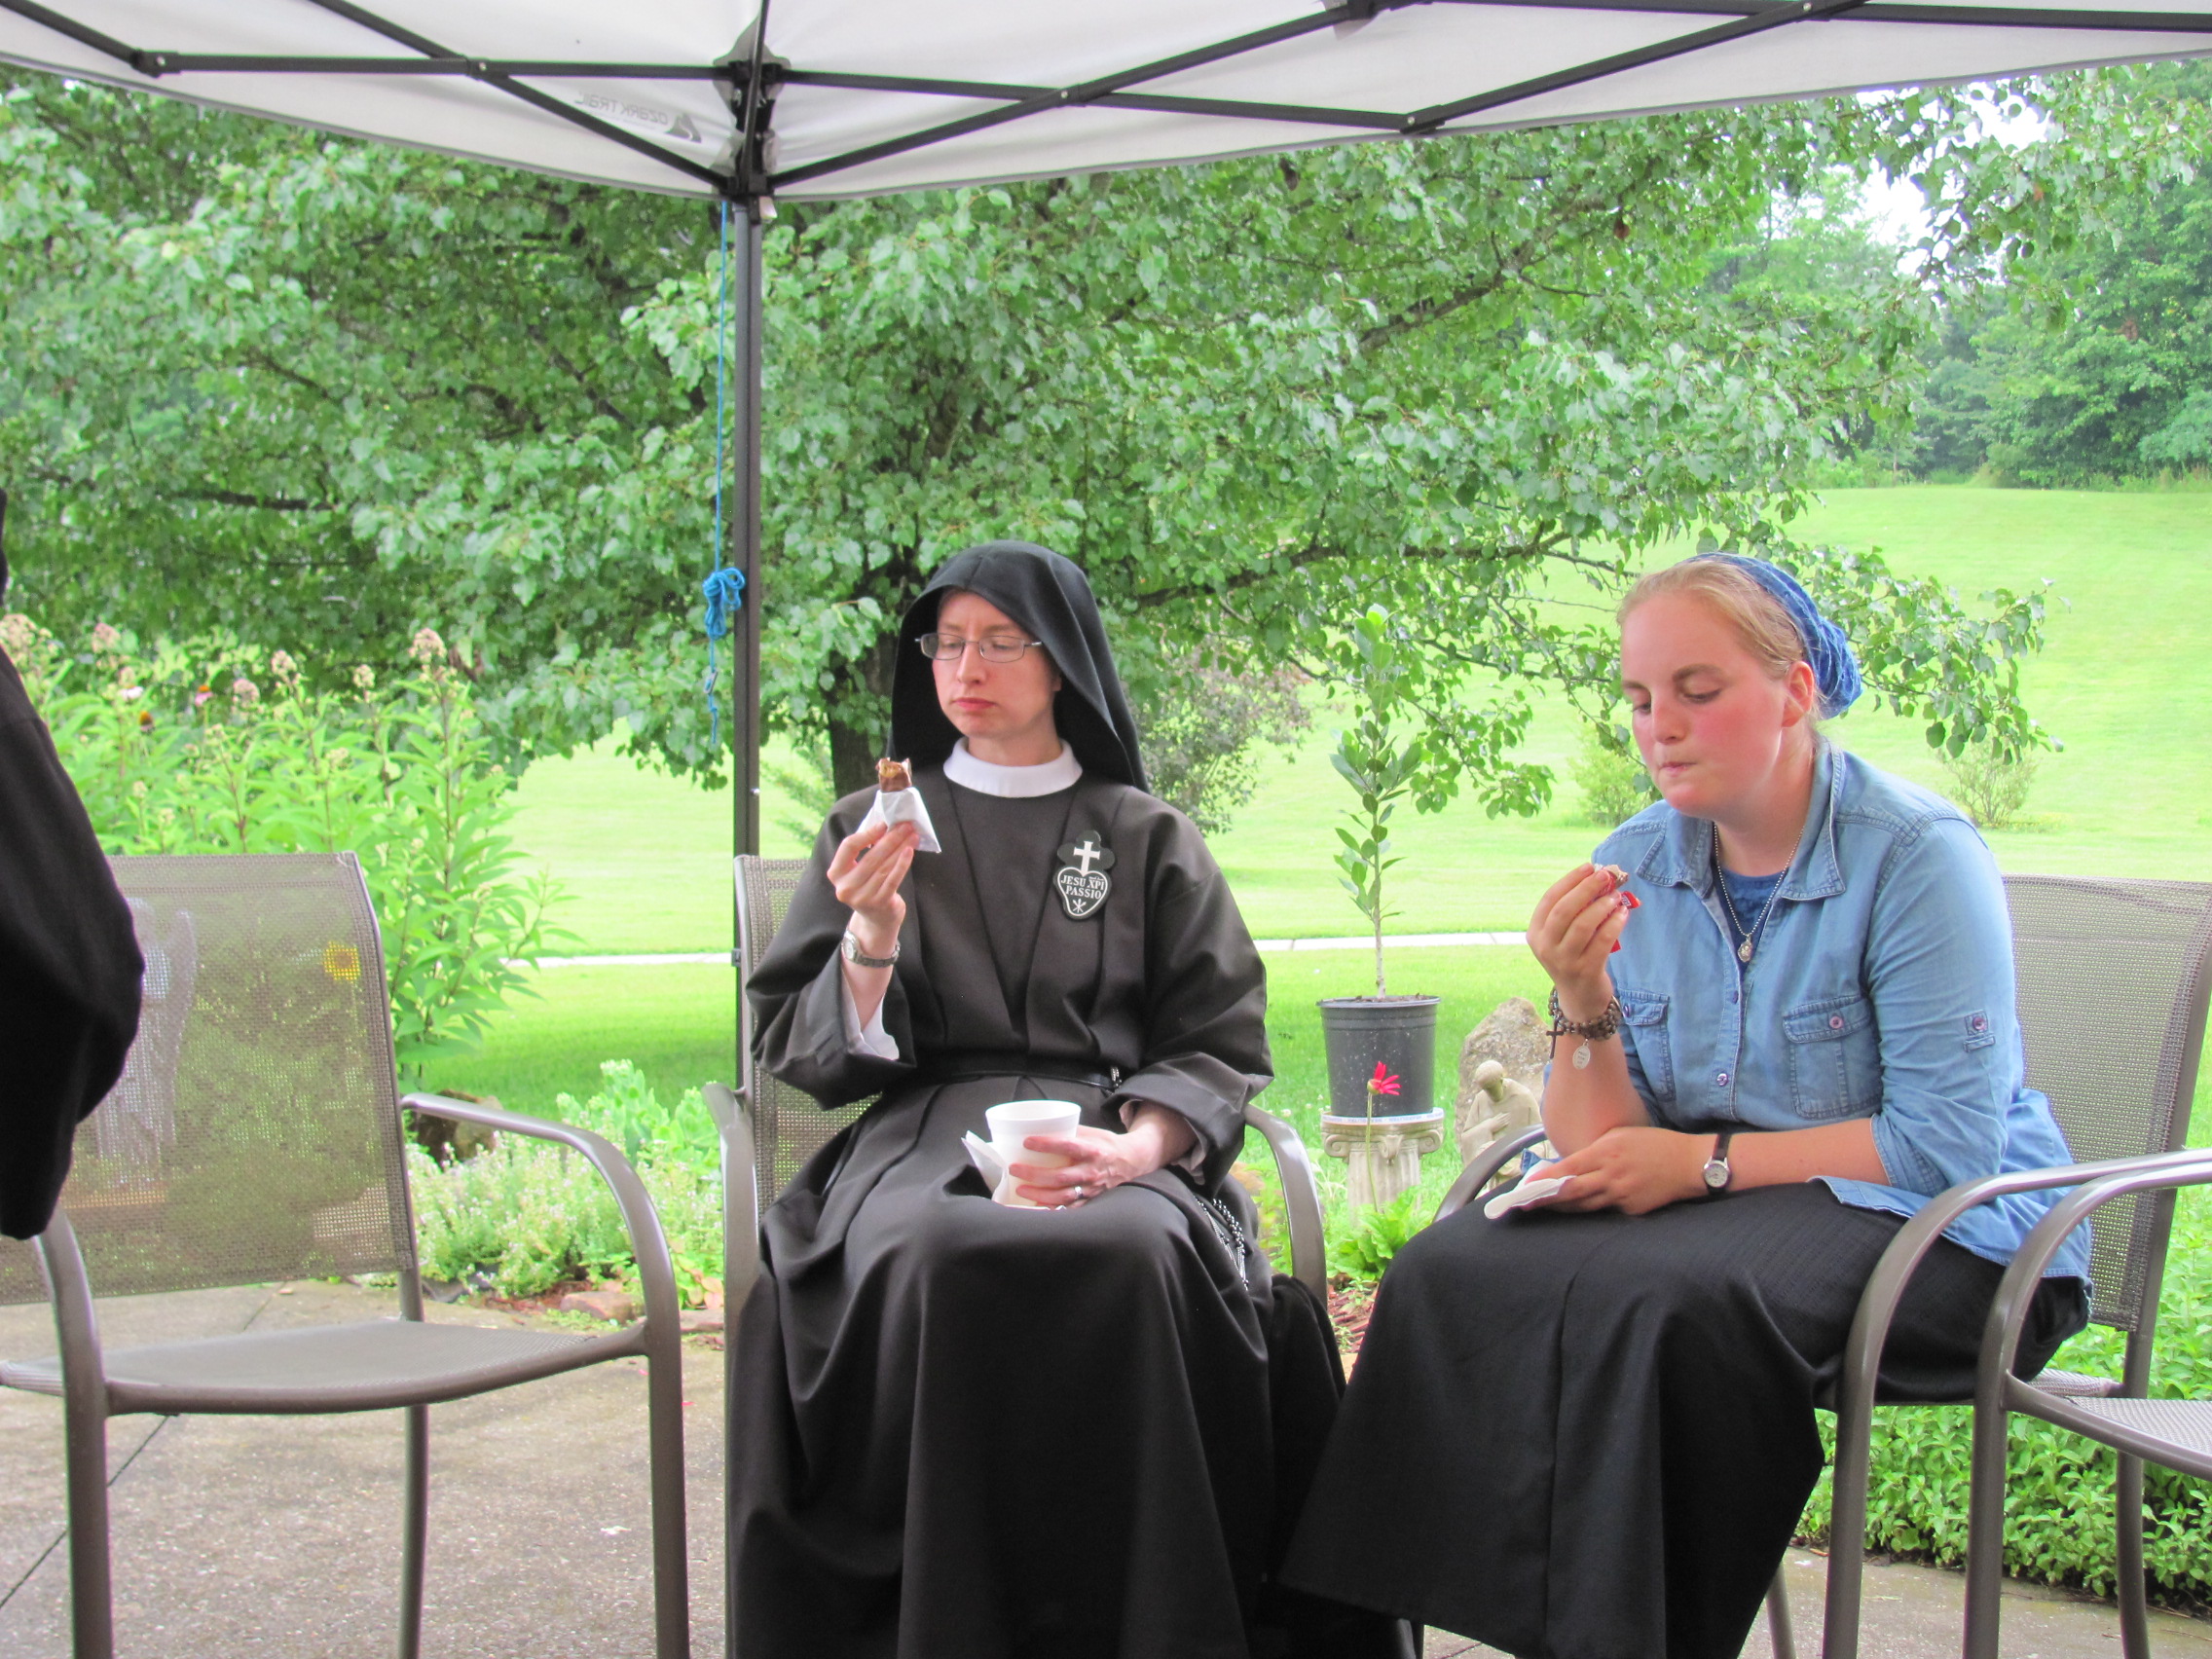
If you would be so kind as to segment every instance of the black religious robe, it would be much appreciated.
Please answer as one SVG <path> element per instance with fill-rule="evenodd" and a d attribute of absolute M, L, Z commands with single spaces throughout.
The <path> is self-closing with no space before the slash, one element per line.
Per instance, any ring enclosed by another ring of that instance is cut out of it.
<path fill-rule="evenodd" d="M 732 1404 L 732 1574 L 739 1650 L 756 1659 L 1236 1659 L 1302 1646 L 1251 1634 L 1262 1584 L 1334 1407 L 1334 1358 L 1309 1293 L 1270 1277 L 1242 1191 L 1225 1177 L 1242 1146 L 1242 1107 L 1270 1079 L 1263 967 L 1218 868 L 1186 818 L 1139 790 L 1090 777 L 1049 796 L 1008 800 L 955 787 L 933 765 L 916 776 L 944 851 L 914 859 L 900 958 L 881 1014 L 898 1060 L 852 1051 L 837 949 L 849 917 L 824 876 L 830 858 L 870 803 L 865 792 L 837 803 L 774 945 L 750 981 L 760 1064 L 829 1105 L 880 1095 L 866 1115 L 815 1157 L 763 1217 L 763 1271 L 740 1316 Z M 992 1104 L 1037 1096 L 1079 1102 L 1087 1124 L 1120 1129 L 1124 1103 L 1156 1101 L 1182 1113 L 1198 1134 L 1199 1173 L 1168 1168 L 1065 1211 L 997 1206 L 961 1147 Z M 1058 869 L 1106 861 L 1066 847 L 1110 851 L 1105 901 L 1078 919 L 1054 886 Z M 1306 1444 L 1286 1456 L 1280 1423 L 1303 1417 Z"/>
<path fill-rule="evenodd" d="M 0 651 L 0 1233 L 25 1239 L 45 1229 L 70 1166 L 74 1129 L 115 1084 L 137 1027 L 142 965 L 129 913 L 81 802 L 12 662 Z"/>

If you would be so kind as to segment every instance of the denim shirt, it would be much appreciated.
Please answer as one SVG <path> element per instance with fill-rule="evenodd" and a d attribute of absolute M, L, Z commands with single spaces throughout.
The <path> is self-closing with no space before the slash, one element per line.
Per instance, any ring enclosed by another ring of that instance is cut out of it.
<path fill-rule="evenodd" d="M 1821 1176 L 1844 1204 L 1909 1216 L 1946 1188 L 1972 1178 L 2073 1161 L 2046 1096 L 2026 1087 L 2016 1010 L 2009 918 L 1995 859 L 1973 827 L 1948 801 L 1823 742 L 1807 824 L 1749 965 L 1738 963 L 1714 865 L 1714 826 L 1659 802 L 1618 828 L 1593 857 L 1625 867 L 1640 903 L 1611 960 L 1629 1074 L 1654 1124 L 1683 1131 L 1779 1130 L 1866 1118 L 1890 1184 Z M 1967 1212 L 1945 1235 L 1981 1257 L 2006 1263 L 2060 1193 L 2032 1193 L 1996 1199 Z M 2049 1274 L 2087 1276 L 2088 1234 L 2084 1227 L 2054 1256 Z"/>

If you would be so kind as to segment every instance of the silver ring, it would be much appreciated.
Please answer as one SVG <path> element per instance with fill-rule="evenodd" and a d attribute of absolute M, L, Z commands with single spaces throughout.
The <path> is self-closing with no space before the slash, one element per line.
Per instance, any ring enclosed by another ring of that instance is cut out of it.
<path fill-rule="evenodd" d="M 1082 1185 L 1078 1184 L 1072 1189 L 1075 1199 L 1080 1200 L 1085 1198 L 1085 1193 Z"/>

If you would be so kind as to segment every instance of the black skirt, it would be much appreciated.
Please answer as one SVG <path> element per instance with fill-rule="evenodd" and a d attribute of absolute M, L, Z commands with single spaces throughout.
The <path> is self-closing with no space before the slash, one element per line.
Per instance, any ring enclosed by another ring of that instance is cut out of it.
<path fill-rule="evenodd" d="M 1490 1222 L 1472 1207 L 1422 1233 L 1397 1256 L 1384 1279 L 1346 1401 L 1283 1572 L 1287 1583 L 1462 1634 L 1530 1659 L 1736 1659 L 1824 1463 L 1814 1401 L 1840 1373 L 1842 1351 L 1862 1288 L 1902 1219 L 1842 1204 L 1824 1184 L 1758 1188 L 1719 1202 L 1677 1205 L 1648 1215 L 1524 1213 Z M 1881 1382 L 1884 1399 L 1933 1401 L 1970 1396 L 1982 1323 L 2003 1270 L 1942 1240 L 1916 1272 L 1891 1331 Z M 2021 1374 L 2032 1376 L 2087 1318 L 2084 1285 L 2072 1277 L 2045 1282 L 2022 1344 Z"/>

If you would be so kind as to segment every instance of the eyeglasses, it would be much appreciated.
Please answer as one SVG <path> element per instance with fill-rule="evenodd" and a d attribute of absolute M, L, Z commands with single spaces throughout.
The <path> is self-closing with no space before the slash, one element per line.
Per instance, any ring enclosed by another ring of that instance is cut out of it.
<path fill-rule="evenodd" d="M 932 632 L 922 635 L 917 642 L 923 654 L 930 659 L 959 661 L 972 645 L 986 663 L 1007 664 L 1020 660 L 1028 648 L 1043 646 L 1043 642 L 1008 636 L 993 636 L 973 640 L 954 635 Z"/>

